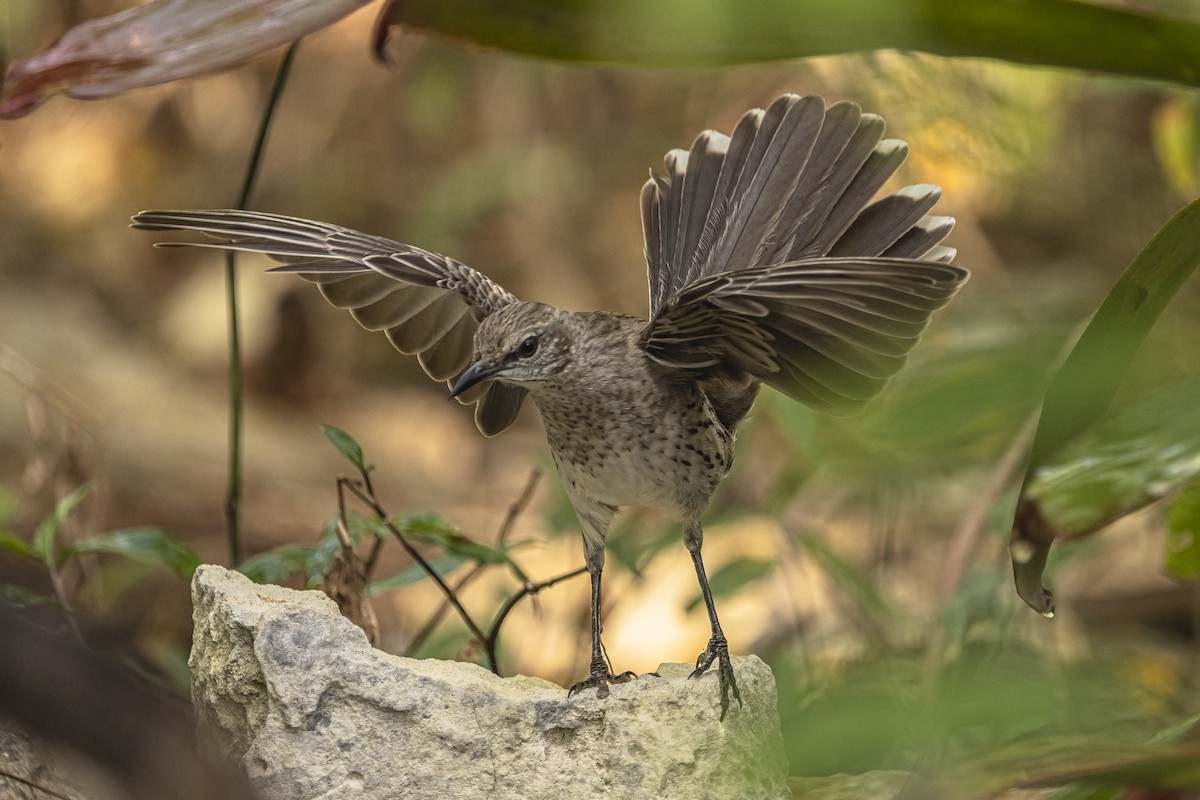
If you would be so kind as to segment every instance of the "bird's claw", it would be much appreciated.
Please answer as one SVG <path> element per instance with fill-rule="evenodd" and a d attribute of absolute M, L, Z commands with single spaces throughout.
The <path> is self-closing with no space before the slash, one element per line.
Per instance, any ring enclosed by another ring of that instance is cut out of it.
<path fill-rule="evenodd" d="M 730 706 L 730 694 L 738 701 L 739 707 L 743 704 L 742 698 L 735 677 L 730 658 L 727 642 L 723 636 L 715 635 L 710 639 L 705 651 L 701 653 L 697 659 L 695 670 L 690 674 L 689 678 L 695 678 L 707 671 L 714 661 L 718 661 L 718 673 L 721 696 L 721 715 L 719 719 L 723 720 Z"/>
<path fill-rule="evenodd" d="M 597 696 L 602 699 L 608 696 L 610 684 L 627 682 L 637 678 L 636 674 L 631 671 L 626 671 L 619 674 L 613 674 L 604 666 L 598 671 L 594 669 L 588 678 L 571 686 L 568 692 L 568 698 L 580 691 L 595 687 L 598 691 Z"/>

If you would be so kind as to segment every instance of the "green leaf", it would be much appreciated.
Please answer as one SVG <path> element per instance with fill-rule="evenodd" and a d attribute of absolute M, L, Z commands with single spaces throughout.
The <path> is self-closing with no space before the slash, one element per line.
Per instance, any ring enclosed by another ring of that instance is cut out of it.
<path fill-rule="evenodd" d="M 1197 128 L 1200 121 L 1196 99 L 1190 94 L 1181 93 L 1164 97 L 1162 103 L 1150 119 L 1154 147 L 1165 176 L 1179 193 L 1184 196 L 1194 194 L 1198 187 L 1197 165 L 1200 160 L 1200 139 Z"/>
<path fill-rule="evenodd" d="M 326 520 L 317 543 L 312 549 L 304 564 L 307 588 L 313 588 L 317 586 L 333 566 L 341 549 L 341 543 L 337 534 L 338 516 L 334 515 Z M 383 523 L 373 516 L 368 517 L 349 510 L 346 515 L 346 524 L 351 543 L 356 545 L 367 537 L 386 539 L 391 538 L 391 533 Z"/>
<path fill-rule="evenodd" d="M 1080 433 L 1093 426 L 1106 411 L 1132 359 L 1158 317 L 1200 260 L 1200 200 L 1194 201 L 1173 217 L 1156 235 L 1128 267 L 1095 314 L 1048 388 L 1028 464 L 1010 543 L 1017 592 L 1033 609 L 1050 616 L 1054 607 L 1051 593 L 1042 585 L 1042 575 L 1054 534 L 1042 518 L 1036 503 L 1024 495 L 1036 471 Z"/>
<path fill-rule="evenodd" d="M 56 545 L 56 538 L 72 512 L 93 489 L 92 484 L 84 484 L 60 500 L 53 513 L 38 525 L 32 541 L 32 552 L 51 569 L 56 569 L 60 562 L 60 554 Z"/>
<path fill-rule="evenodd" d="M 1200 483 L 1193 483 L 1184 489 L 1172 503 L 1167 512 L 1168 536 L 1166 546 L 1166 567 L 1171 574 L 1180 579 L 1190 580 L 1200 577 Z"/>
<path fill-rule="evenodd" d="M 1058 768 L 1048 775 L 1038 776 L 1022 784 L 1024 788 L 1050 787 L 1072 781 L 1072 785 L 1048 796 L 1049 800 L 1102 800 L 1130 795 L 1124 793 L 1108 794 L 1105 790 L 1134 788 L 1173 790 L 1200 787 L 1200 744 L 1189 742 L 1167 749 L 1145 747 L 1131 748 L 1125 753 L 1106 753 L 1082 765 L 1073 764 Z"/>
<path fill-rule="evenodd" d="M 525 0 L 518 4 L 476 0 L 408 0 L 388 3 L 377 27 L 383 37 L 389 24 L 534 56 L 574 61 L 645 66 L 714 66 L 886 49 L 923 52 L 942 56 L 1000 58 L 1016 62 L 1105 72 L 1200 85 L 1200 25 L 1184 19 L 1079 0 L 925 0 L 921 2 L 813 0 L 609 0 L 583 3 L 558 0 Z"/>
<path fill-rule="evenodd" d="M 743 557 L 739 557 L 722 565 L 709 576 L 709 585 L 714 598 L 729 594 L 744 586 L 759 581 L 773 570 L 776 562 Z M 698 592 L 686 606 L 685 610 L 690 612 L 703 602 L 703 595 Z"/>
<path fill-rule="evenodd" d="M 0 583 L 0 606 L 6 606 L 14 608 L 26 608 L 36 606 L 58 604 L 57 598 L 36 593 L 22 586 L 6 583 Z"/>
<path fill-rule="evenodd" d="M 321 430 L 326 437 L 344 457 L 348 459 L 360 472 L 366 473 L 371 470 L 365 463 L 362 449 L 358 442 L 349 434 L 341 429 L 330 425 L 322 425 Z"/>
<path fill-rule="evenodd" d="M 1193 716 L 1155 734 L 1148 742 L 1149 747 L 1138 747 L 1130 752 L 1107 753 L 1100 765 L 1080 770 L 1080 774 L 1073 776 L 1073 782 L 1045 796 L 1042 800 L 1116 800 L 1128 796 L 1124 790 L 1129 787 L 1129 777 L 1136 774 L 1130 768 L 1139 760 L 1144 761 L 1143 768 L 1149 775 L 1148 781 L 1140 776 L 1134 778 L 1138 785 L 1196 786 L 1194 774 L 1183 783 L 1177 784 L 1170 783 L 1174 778 L 1167 778 L 1182 762 L 1195 759 L 1194 742 L 1190 753 L 1185 751 L 1182 758 L 1172 754 L 1163 746 L 1187 744 L 1200 721 L 1200 716 Z"/>
<path fill-rule="evenodd" d="M 1034 474 L 1025 492 L 1028 498 L 1035 501 L 1043 519 L 1061 536 L 1077 536 L 1091 533 L 1118 518 L 1158 500 L 1200 477 L 1200 413 L 1200 379 L 1192 379 L 1158 390 L 1148 397 L 1104 421 L 1076 440 Z"/>
<path fill-rule="evenodd" d="M 428 513 L 410 515 L 393 520 L 393 524 L 403 535 L 424 543 L 440 546 L 448 553 L 482 564 L 505 564 L 512 568 L 520 581 L 528 580 L 524 574 L 511 559 L 506 549 L 482 543 L 469 538 L 439 515 Z"/>
<path fill-rule="evenodd" d="M 277 583 L 305 567 L 315 548 L 303 545 L 284 545 L 255 555 L 238 564 L 237 570 L 256 583 L 262 584 Z"/>
<path fill-rule="evenodd" d="M 1196 738 L 1195 734 L 1200 728 L 1200 715 L 1194 715 L 1165 729 L 1158 732 L 1149 740 L 1148 745 L 1172 745 L 1187 740 Z"/>
<path fill-rule="evenodd" d="M 40 560 L 38 556 L 25 541 L 11 534 L 0 534 L 0 548 L 10 551 L 19 555 Z"/>
<path fill-rule="evenodd" d="M 190 580 L 195 570 L 202 562 L 198 555 L 188 547 L 168 537 L 162 530 L 155 528 L 137 528 L 117 531 L 83 539 L 73 543 L 67 549 L 68 554 L 97 553 L 115 554 L 141 563 L 160 564 L 171 569 L 184 579 Z"/>
<path fill-rule="evenodd" d="M 373 582 L 368 585 L 368 593 L 372 598 L 388 591 L 403 586 L 414 584 L 429 577 L 429 573 L 420 565 L 416 564 L 385 578 Z M 438 575 L 445 576 L 465 563 L 466 559 L 462 555 L 444 554 L 428 560 L 430 565 Z"/>

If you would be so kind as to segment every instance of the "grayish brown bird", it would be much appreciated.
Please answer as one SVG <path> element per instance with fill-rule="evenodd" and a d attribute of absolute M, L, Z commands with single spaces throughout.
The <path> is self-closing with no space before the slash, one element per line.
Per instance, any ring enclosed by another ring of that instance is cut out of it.
<path fill-rule="evenodd" d="M 640 195 L 650 294 L 648 320 L 604 312 L 579 313 L 520 300 L 482 274 L 449 257 L 329 224 L 251 211 L 150 211 L 133 217 L 137 229 L 198 231 L 217 241 L 175 244 L 259 252 L 288 264 L 276 269 L 300 274 L 368 329 L 384 331 L 399 351 L 416 355 L 429 376 L 450 383 L 452 396 L 475 405 L 476 426 L 489 437 L 511 426 L 527 393 L 541 412 L 552 454 L 580 522 L 591 583 L 591 674 L 571 689 L 600 688 L 632 674 L 614 675 L 601 646 L 600 600 L 605 537 L 619 508 L 631 505 L 663 507 L 679 515 L 711 622 L 712 637 L 698 659 L 693 677 L 718 662 L 723 717 L 732 697 L 741 700 L 701 557 L 701 520 L 715 489 L 731 468 L 733 436 L 763 383 L 818 410 L 843 413 L 862 407 L 899 370 L 935 310 L 944 305 L 967 278 L 967 271 L 949 264 L 956 252 L 941 245 L 954 219 L 928 215 L 942 192 L 932 185 L 913 185 L 871 201 L 906 157 L 906 143 L 883 137 L 884 121 L 845 101 L 826 107 L 822 98 L 788 95 L 744 115 L 731 136 L 705 130 L 688 151 L 673 149 L 665 158 L 666 175 L 651 174 Z"/>

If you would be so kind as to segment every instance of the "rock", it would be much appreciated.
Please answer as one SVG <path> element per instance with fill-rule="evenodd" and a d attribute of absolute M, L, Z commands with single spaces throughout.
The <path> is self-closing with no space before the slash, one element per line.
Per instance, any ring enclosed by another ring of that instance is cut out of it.
<path fill-rule="evenodd" d="M 87 785 L 89 796 L 76 788 L 84 784 L 80 774 L 87 775 L 87 765 L 80 766 L 80 756 L 60 746 L 56 747 L 44 738 L 35 735 L 7 717 L 0 716 L 0 762 L 6 775 L 0 777 L 0 796 L 9 800 L 39 800 L 56 796 L 69 800 L 86 800 L 90 797 L 115 798 L 119 796 L 106 790 L 112 788 L 105 786 L 97 789 L 95 777 L 96 767 L 91 765 L 92 779 Z M 30 785 L 22 783 L 10 776 L 29 781 Z"/>
<path fill-rule="evenodd" d="M 713 672 L 689 681 L 690 664 L 663 664 L 658 673 L 612 687 L 607 699 L 590 690 L 568 699 L 565 689 L 540 679 L 521 676 L 503 679 L 474 664 L 395 657 L 370 648 L 362 631 L 338 615 L 335 604 L 322 594 L 255 585 L 239 574 L 214 566 L 201 566 L 193 581 L 195 632 L 191 660 L 194 702 L 201 718 L 217 728 L 227 749 L 240 756 L 255 785 L 269 798 L 430 798 L 464 800 L 491 798 L 726 798 L 789 798 L 772 672 L 757 656 L 733 658 L 744 705 L 735 704 L 721 723 L 717 677 Z"/>

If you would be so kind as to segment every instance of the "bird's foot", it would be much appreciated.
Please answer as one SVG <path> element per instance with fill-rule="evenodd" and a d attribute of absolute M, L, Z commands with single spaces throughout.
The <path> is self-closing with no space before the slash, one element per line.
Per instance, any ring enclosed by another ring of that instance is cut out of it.
<path fill-rule="evenodd" d="M 630 671 L 617 674 L 612 673 L 606 664 L 601 663 L 598 668 L 594 663 L 589 678 L 579 682 L 570 687 L 568 694 L 568 698 L 580 691 L 595 687 L 598 691 L 597 696 L 602 699 L 608 696 L 610 684 L 627 682 L 637 678 L 636 674 Z"/>
<path fill-rule="evenodd" d="M 723 636 L 718 634 L 711 638 L 705 651 L 698 656 L 695 669 L 688 678 L 695 678 L 707 671 L 714 661 L 718 661 L 718 673 L 721 696 L 721 718 L 722 722 L 730 706 L 730 695 L 738 701 L 740 707 L 743 703 L 735 677 L 730 658 L 727 641 Z"/>

